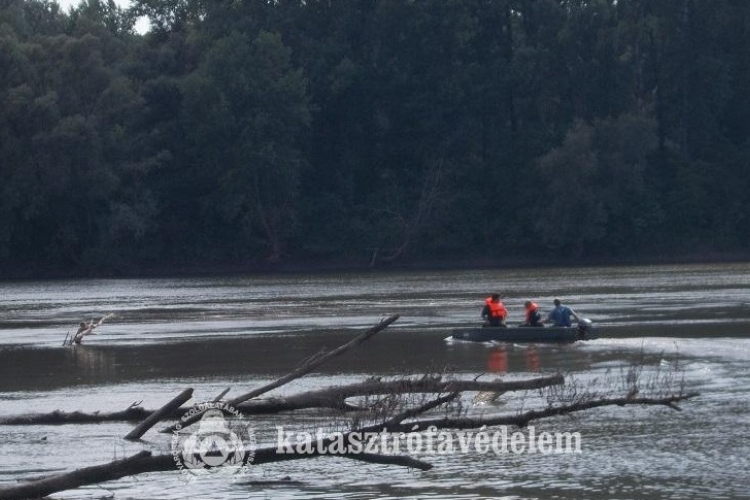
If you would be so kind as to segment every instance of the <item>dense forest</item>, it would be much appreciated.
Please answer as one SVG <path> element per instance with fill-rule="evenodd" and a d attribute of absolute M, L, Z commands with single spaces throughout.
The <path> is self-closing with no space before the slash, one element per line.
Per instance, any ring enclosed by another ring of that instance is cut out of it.
<path fill-rule="evenodd" d="M 447 262 L 559 262 L 749 254 L 750 237 L 750 1 L 737 0 L 135 0 L 127 9 L 109 0 L 85 0 L 66 12 L 51 0 L 0 0 L 0 277 L 16 275 L 134 273 L 144 270 L 297 264 L 369 266 Z M 148 19 L 151 29 L 140 34 L 134 28 L 137 19 Z"/>

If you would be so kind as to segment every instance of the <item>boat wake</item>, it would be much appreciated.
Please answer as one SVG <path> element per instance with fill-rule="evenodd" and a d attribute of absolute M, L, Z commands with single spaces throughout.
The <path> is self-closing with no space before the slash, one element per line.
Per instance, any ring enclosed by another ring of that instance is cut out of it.
<path fill-rule="evenodd" d="M 641 338 L 624 338 L 620 339 L 608 338 L 602 338 L 586 343 L 587 349 L 600 350 L 622 349 L 627 350 L 640 350 L 645 352 L 677 354 L 688 357 L 713 358 L 742 361 L 750 361 L 750 340 L 729 337 L 723 338 L 706 338 L 702 339 L 690 338 L 658 337 L 645 337 Z"/>

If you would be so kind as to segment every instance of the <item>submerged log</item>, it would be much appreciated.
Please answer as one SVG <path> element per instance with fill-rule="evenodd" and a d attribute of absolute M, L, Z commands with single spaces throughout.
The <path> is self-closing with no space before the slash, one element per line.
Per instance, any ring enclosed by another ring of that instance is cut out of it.
<path fill-rule="evenodd" d="M 318 390 L 305 392 L 283 397 L 250 400 L 235 406 L 237 410 L 246 415 L 278 413 L 288 411 L 317 408 L 343 410 L 363 409 L 347 401 L 349 398 L 397 394 L 420 393 L 479 392 L 483 391 L 497 393 L 537 389 L 554 385 L 563 385 L 564 379 L 561 374 L 518 381 L 504 381 L 448 380 L 432 377 L 386 381 L 372 379 L 339 387 L 330 387 Z M 80 424 L 113 421 L 140 421 L 154 414 L 154 410 L 148 410 L 138 407 L 132 407 L 124 411 L 108 413 L 102 412 L 91 413 L 54 411 L 50 413 L 13 416 L 0 418 L 0 425 Z M 190 407 L 180 407 L 164 413 L 159 417 L 163 420 L 178 419 L 189 411 Z"/>
<path fill-rule="evenodd" d="M 4 417 L 0 417 L 0 425 L 50 425 L 73 424 L 83 424 L 122 421 L 129 422 L 137 422 L 142 420 L 152 414 L 154 410 L 147 410 L 139 406 L 132 406 L 125 410 L 113 412 L 102 412 L 88 413 L 79 411 L 67 412 L 57 410 L 47 413 L 36 413 Z"/>

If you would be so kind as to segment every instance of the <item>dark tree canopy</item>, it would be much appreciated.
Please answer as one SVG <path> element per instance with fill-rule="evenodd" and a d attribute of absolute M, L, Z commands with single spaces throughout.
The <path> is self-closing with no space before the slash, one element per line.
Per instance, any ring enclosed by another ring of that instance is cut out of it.
<path fill-rule="evenodd" d="M 338 0 L 209 2 L 204 0 L 136 0 L 128 10 L 111 1 L 85 0 L 67 12 L 50 0 L 1 0 L 0 5 L 0 273 L 126 273 L 169 266 L 246 265 L 274 262 L 364 265 L 467 260 L 662 258 L 683 255 L 746 255 L 750 249 L 750 30 L 750 3 L 727 0 L 593 0 Z M 144 35 L 134 31 L 135 20 L 146 15 L 152 26 Z"/>

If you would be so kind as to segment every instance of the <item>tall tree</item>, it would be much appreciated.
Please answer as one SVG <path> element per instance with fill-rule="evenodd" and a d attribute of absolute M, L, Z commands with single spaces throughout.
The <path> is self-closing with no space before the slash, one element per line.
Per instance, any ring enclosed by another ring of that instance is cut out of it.
<path fill-rule="evenodd" d="M 194 167 L 211 171 L 216 180 L 216 188 L 204 202 L 216 207 L 215 211 L 240 232 L 246 252 L 253 257 L 264 248 L 270 259 L 277 260 L 284 254 L 288 240 L 294 229 L 300 170 L 304 163 L 303 151 L 305 134 L 310 118 L 306 92 L 306 81 L 302 72 L 292 66 L 290 50 L 284 45 L 279 35 L 262 31 L 254 40 L 236 31 L 214 43 L 196 77 L 204 83 L 191 89 L 200 92 L 205 89 L 209 97 L 210 115 L 203 114 L 202 96 L 192 93 L 186 95 L 186 111 L 192 122 L 203 121 L 206 125 L 194 128 L 190 134 L 197 144 L 214 153 L 201 155 L 205 164 Z M 214 129 L 208 136 L 196 135 L 207 126 Z"/>
<path fill-rule="evenodd" d="M 656 144 L 655 126 L 651 120 L 631 115 L 623 115 L 617 118 L 598 121 L 591 126 L 579 121 L 569 132 L 562 145 L 539 159 L 539 171 L 545 182 L 544 197 L 539 209 L 537 227 L 539 237 L 549 248 L 571 256 L 623 253 L 643 244 L 642 240 L 662 222 L 660 207 L 650 197 L 646 180 L 648 158 Z"/>

